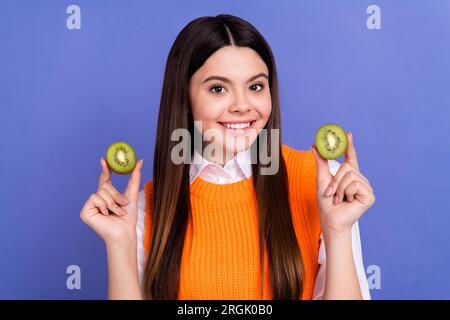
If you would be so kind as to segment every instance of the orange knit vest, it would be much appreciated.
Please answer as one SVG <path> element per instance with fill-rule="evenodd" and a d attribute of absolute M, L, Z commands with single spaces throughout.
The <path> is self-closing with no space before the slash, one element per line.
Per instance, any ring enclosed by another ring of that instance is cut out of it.
<path fill-rule="evenodd" d="M 256 196 L 253 186 L 253 177 L 230 184 L 213 184 L 198 176 L 190 186 L 190 196 L 192 215 L 188 221 L 181 262 L 178 300 L 188 299 L 201 300 L 243 299 L 241 300 L 271 299 L 271 285 L 267 251 L 265 252 L 263 297 L 260 297 L 260 286 L 258 222 Z M 282 153 L 287 167 L 289 199 L 294 228 L 302 255 L 304 271 L 304 290 L 301 299 L 311 299 L 318 267 L 317 262 L 321 229 L 319 211 L 316 198 L 316 163 L 312 151 L 299 151 L 282 144 Z M 153 183 L 150 179 L 144 186 L 146 198 L 146 209 L 144 247 L 147 255 L 149 254 L 152 228 L 152 207 Z"/>

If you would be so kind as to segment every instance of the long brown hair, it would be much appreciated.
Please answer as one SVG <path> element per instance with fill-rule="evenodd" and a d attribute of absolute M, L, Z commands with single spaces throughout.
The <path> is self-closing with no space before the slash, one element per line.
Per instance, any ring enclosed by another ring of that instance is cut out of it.
<path fill-rule="evenodd" d="M 190 78 L 214 52 L 225 46 L 249 47 L 257 52 L 268 67 L 270 89 L 272 101 L 272 111 L 265 128 L 267 132 L 267 138 L 263 144 L 256 139 L 257 147 L 266 150 L 271 150 L 271 129 L 279 129 L 278 146 L 279 168 L 275 175 L 263 175 L 259 173 L 263 166 L 258 159 L 252 166 L 254 187 L 258 204 L 260 262 L 261 278 L 261 298 L 264 281 L 264 249 L 268 252 L 273 299 L 298 299 L 303 294 L 303 265 L 301 253 L 294 230 L 289 204 L 286 167 L 281 152 L 281 126 L 277 74 L 273 54 L 268 44 L 256 28 L 246 21 L 234 16 L 221 14 L 215 17 L 200 17 L 188 23 L 178 35 L 171 49 L 167 59 L 159 112 L 154 155 L 153 174 L 153 220 L 150 250 L 145 275 L 145 294 L 147 299 L 178 299 L 181 259 L 190 208 L 189 163 L 174 164 L 171 159 L 171 150 L 179 142 L 170 140 L 172 131 L 181 128 L 188 129 L 193 138 L 194 132 L 188 88 Z"/>

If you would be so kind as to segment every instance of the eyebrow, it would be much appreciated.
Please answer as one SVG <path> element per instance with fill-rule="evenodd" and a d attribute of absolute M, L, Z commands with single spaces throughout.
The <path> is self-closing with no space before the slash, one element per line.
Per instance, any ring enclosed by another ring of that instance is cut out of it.
<path fill-rule="evenodd" d="M 208 77 L 207 79 L 202 82 L 202 84 L 212 80 L 218 80 L 222 81 L 226 83 L 231 83 L 231 80 L 225 77 L 213 75 L 213 76 Z M 265 77 L 268 81 L 268 76 L 264 73 L 260 73 L 258 74 L 253 76 L 246 82 L 248 83 L 260 77 Z"/>

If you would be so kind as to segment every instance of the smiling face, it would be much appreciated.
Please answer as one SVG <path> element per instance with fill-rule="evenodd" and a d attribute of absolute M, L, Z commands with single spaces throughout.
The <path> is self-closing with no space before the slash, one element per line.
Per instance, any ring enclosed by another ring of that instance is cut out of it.
<path fill-rule="evenodd" d="M 201 129 L 196 125 L 203 136 L 207 130 L 219 138 L 213 141 L 215 147 L 223 151 L 223 158 L 207 159 L 216 163 L 223 164 L 237 153 L 250 147 L 256 138 L 260 129 L 263 129 L 267 122 L 271 112 L 272 106 L 268 76 L 268 68 L 257 52 L 250 48 L 242 47 L 227 46 L 218 50 L 208 58 L 202 66 L 192 76 L 189 83 L 189 91 L 193 117 L 194 121 L 201 121 Z"/>

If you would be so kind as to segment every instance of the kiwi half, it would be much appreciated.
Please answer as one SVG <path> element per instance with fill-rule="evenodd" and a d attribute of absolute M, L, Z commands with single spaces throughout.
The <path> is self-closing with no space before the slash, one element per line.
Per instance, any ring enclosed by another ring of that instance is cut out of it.
<path fill-rule="evenodd" d="M 335 159 L 341 156 L 345 151 L 348 145 L 347 135 L 343 129 L 339 125 L 335 124 L 327 124 L 322 126 L 317 130 L 315 138 L 315 143 L 318 151 L 321 156 L 326 159 Z"/>
<path fill-rule="evenodd" d="M 137 163 L 136 158 L 136 154 L 134 148 L 129 144 L 123 141 L 119 141 L 111 144 L 108 148 L 106 154 L 106 160 L 108 164 L 112 171 L 119 174 L 125 174 L 129 173 L 133 170 Z"/>

